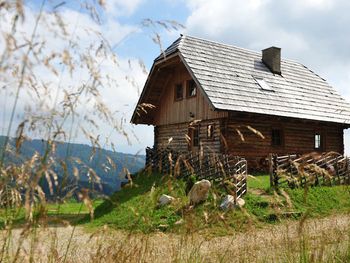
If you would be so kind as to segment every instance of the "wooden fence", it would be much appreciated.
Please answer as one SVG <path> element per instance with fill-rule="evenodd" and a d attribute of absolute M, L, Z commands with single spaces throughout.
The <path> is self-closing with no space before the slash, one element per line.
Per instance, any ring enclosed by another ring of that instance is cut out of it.
<path fill-rule="evenodd" d="M 245 159 L 235 156 L 224 154 L 205 154 L 195 153 L 180 154 L 169 148 L 158 150 L 147 147 L 146 150 L 146 169 L 150 169 L 161 172 L 161 173 L 173 175 L 177 177 L 187 178 L 192 175 L 195 175 L 197 179 L 205 179 L 216 182 L 226 187 L 229 191 L 233 191 L 233 195 L 237 198 L 239 198 L 247 192 L 247 163 Z"/>
<path fill-rule="evenodd" d="M 350 184 L 350 158 L 346 157 L 334 152 L 331 152 L 322 154 L 314 153 L 299 156 L 295 154 L 282 156 L 279 156 L 271 154 L 269 158 L 270 168 L 270 186 L 277 188 L 282 185 L 286 185 L 290 187 L 295 187 L 309 185 L 315 186 L 316 185 L 331 185 Z"/>

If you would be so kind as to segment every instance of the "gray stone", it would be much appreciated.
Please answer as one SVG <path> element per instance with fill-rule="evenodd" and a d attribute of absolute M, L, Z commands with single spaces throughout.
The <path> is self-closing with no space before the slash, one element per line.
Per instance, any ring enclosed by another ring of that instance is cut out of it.
<path fill-rule="evenodd" d="M 164 194 L 162 195 L 161 195 L 158 201 L 159 206 L 164 206 L 169 204 L 173 202 L 175 199 L 174 197 Z"/>
<path fill-rule="evenodd" d="M 234 197 L 231 195 L 227 195 L 223 200 L 221 204 L 220 205 L 220 209 L 225 210 L 229 210 L 234 209 L 235 205 L 234 201 Z"/>
<path fill-rule="evenodd" d="M 242 208 L 245 204 L 245 203 L 244 199 L 240 198 L 237 199 L 236 204 L 235 204 L 234 200 L 234 196 L 230 195 L 227 195 L 223 200 L 221 204 L 220 203 L 220 208 L 223 210 L 231 210 L 236 208 L 237 207 Z"/>
<path fill-rule="evenodd" d="M 190 204 L 194 205 L 200 203 L 201 201 L 205 201 L 208 197 L 210 186 L 211 188 L 211 183 L 207 180 L 202 180 L 197 182 L 192 186 L 192 187 L 188 194 L 190 200 Z"/>
<path fill-rule="evenodd" d="M 242 208 L 245 204 L 245 200 L 241 198 L 238 198 L 236 204 L 238 207 Z"/>

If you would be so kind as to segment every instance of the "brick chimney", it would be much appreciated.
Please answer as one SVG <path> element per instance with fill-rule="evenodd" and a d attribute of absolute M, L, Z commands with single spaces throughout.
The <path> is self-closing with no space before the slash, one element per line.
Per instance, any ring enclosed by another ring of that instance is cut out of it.
<path fill-rule="evenodd" d="M 270 47 L 263 50 L 262 51 L 262 60 L 265 65 L 270 69 L 272 73 L 279 74 L 281 74 L 281 48 L 275 47 Z"/>

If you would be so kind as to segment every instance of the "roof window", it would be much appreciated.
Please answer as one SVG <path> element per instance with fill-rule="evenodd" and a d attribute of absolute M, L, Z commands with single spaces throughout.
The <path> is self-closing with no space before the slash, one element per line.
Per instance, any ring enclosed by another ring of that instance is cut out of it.
<path fill-rule="evenodd" d="M 269 91 L 274 91 L 271 86 L 269 86 L 263 78 L 259 77 L 253 77 L 262 90 Z"/>

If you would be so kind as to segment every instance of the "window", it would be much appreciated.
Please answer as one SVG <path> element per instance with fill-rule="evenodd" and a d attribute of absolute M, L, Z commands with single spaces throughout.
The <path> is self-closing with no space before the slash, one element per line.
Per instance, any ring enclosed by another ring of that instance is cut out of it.
<path fill-rule="evenodd" d="M 315 133 L 314 141 L 315 149 L 318 150 L 316 149 L 320 150 L 322 147 L 322 140 L 321 140 L 322 138 L 320 133 Z"/>
<path fill-rule="evenodd" d="M 262 90 L 267 91 L 274 91 L 271 86 L 269 86 L 263 78 L 259 77 L 253 77 Z"/>
<path fill-rule="evenodd" d="M 179 84 L 176 84 L 175 87 L 175 101 L 182 100 L 183 98 L 183 86 L 180 82 Z"/>
<path fill-rule="evenodd" d="M 282 132 L 280 129 L 272 129 L 271 138 L 271 145 L 274 146 L 281 146 L 283 145 L 283 141 Z"/>
<path fill-rule="evenodd" d="M 199 145 L 199 127 L 198 125 L 196 126 L 190 126 L 189 129 L 190 145 L 189 144 L 191 150 L 193 150 L 193 147 L 198 147 Z"/>
<path fill-rule="evenodd" d="M 189 80 L 187 83 L 187 97 L 195 97 L 197 92 L 197 88 L 196 84 L 194 80 Z"/>
<path fill-rule="evenodd" d="M 214 135 L 214 124 L 209 124 L 207 127 L 207 139 L 213 139 Z"/>

